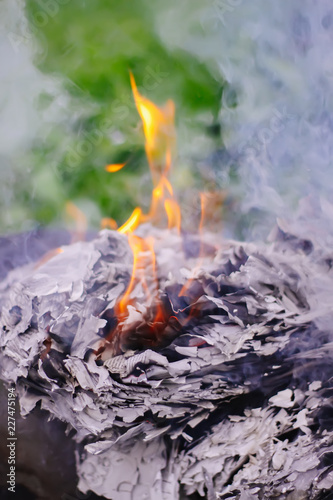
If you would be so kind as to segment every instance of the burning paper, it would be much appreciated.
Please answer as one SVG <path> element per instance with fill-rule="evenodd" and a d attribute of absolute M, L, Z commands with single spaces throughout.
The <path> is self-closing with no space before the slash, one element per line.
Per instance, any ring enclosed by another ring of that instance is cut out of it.
<path fill-rule="evenodd" d="M 19 267 L 8 273 L 0 287 L 1 320 L 1 378 L 16 385 L 22 414 L 27 415 L 37 404 L 73 429 L 77 448 L 77 469 L 80 490 L 115 500 L 135 500 L 139 498 L 172 500 L 196 492 L 209 498 L 271 498 L 275 497 L 320 498 L 332 485 L 331 457 L 333 450 L 331 431 L 332 323 L 331 293 L 333 289 L 331 250 L 320 234 L 309 237 L 307 228 L 290 228 L 281 222 L 268 245 L 225 241 L 201 227 L 198 235 L 185 235 L 181 233 L 180 214 L 169 179 L 173 141 L 173 105 L 161 110 L 139 95 L 132 77 L 133 92 L 146 132 L 146 148 L 154 184 L 150 211 L 145 215 L 139 207 L 117 231 L 103 230 L 94 239 L 61 246 L 61 251 L 44 261 Z M 325 213 L 331 228 L 333 208 L 327 204 Z M 108 168 L 115 173 L 118 167 Z"/>

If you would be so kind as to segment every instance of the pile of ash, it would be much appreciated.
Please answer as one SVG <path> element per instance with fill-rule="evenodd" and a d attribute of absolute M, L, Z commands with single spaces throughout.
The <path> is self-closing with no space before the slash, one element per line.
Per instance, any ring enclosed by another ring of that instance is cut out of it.
<path fill-rule="evenodd" d="M 160 499 L 169 500 L 199 493 L 209 500 L 217 498 L 238 500 L 268 498 L 328 499 L 333 481 L 333 416 L 332 394 L 333 314 L 331 299 L 333 290 L 332 249 L 332 207 L 326 204 L 324 217 L 309 230 L 301 216 L 290 228 L 280 223 L 267 244 L 218 242 L 215 235 L 205 234 L 205 256 L 199 258 L 193 249 L 203 244 L 196 238 L 145 226 L 140 229 L 143 236 L 148 230 L 155 239 L 158 292 L 163 318 L 157 326 L 152 323 L 154 300 L 149 301 L 140 283 L 132 289 L 133 300 L 123 323 L 115 315 L 117 303 L 128 287 L 132 266 L 132 254 L 125 236 L 105 229 L 90 241 L 63 246 L 62 251 L 39 263 L 28 263 L 10 271 L 0 285 L 1 377 L 5 382 L 15 384 L 22 415 L 27 415 L 37 406 L 66 423 L 76 444 L 78 488 L 114 500 Z"/>

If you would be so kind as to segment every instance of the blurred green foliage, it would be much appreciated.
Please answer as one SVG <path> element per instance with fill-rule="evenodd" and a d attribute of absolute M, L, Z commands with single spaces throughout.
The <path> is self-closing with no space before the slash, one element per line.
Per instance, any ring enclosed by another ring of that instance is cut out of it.
<path fill-rule="evenodd" d="M 99 216 L 110 216 L 122 222 L 139 202 L 141 188 L 150 190 L 149 180 L 144 177 L 148 169 L 144 154 L 144 140 L 129 84 L 129 69 L 133 72 L 141 92 L 154 102 L 162 105 L 169 97 L 175 101 L 177 122 L 184 120 L 187 127 L 193 127 L 193 141 L 197 134 L 220 138 L 214 131 L 225 82 L 214 77 L 215 71 L 188 53 L 177 50 L 172 52 L 162 44 L 155 30 L 154 19 L 159 3 L 146 0 L 123 2 L 112 0 L 51 0 L 26 0 L 26 12 L 34 33 L 47 48 L 45 58 L 37 62 L 39 69 L 49 75 L 60 76 L 73 108 L 71 119 L 66 123 L 54 123 L 42 139 L 36 139 L 27 160 L 32 167 L 33 194 L 29 204 L 29 217 L 46 224 L 59 220 L 66 200 L 70 200 L 87 210 L 90 224 L 97 224 Z M 107 174 L 103 168 L 107 163 L 129 162 L 118 174 Z M 44 93 L 37 104 L 44 113 L 51 106 L 55 96 Z M 204 115 L 206 120 L 200 121 L 199 117 Z"/>

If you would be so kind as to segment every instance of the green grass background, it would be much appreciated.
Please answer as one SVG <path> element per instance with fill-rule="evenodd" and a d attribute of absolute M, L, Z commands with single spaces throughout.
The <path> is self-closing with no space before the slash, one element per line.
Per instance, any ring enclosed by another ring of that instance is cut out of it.
<path fill-rule="evenodd" d="M 144 152 L 144 139 L 139 117 L 135 108 L 129 82 L 129 69 L 134 73 L 138 85 L 146 96 L 158 104 L 163 104 L 169 97 L 176 102 L 176 127 L 182 130 L 180 137 L 188 151 L 198 140 L 208 142 L 210 151 L 222 145 L 217 119 L 221 104 L 222 95 L 227 86 L 210 61 L 203 62 L 185 51 L 167 49 L 162 43 L 155 28 L 155 18 L 161 6 L 160 1 L 137 0 L 125 2 L 110 0 L 64 0 L 53 3 L 53 11 L 47 11 L 46 4 L 38 0 L 26 0 L 26 12 L 31 28 L 41 43 L 47 46 L 46 57 L 35 62 L 43 73 L 60 78 L 64 91 L 68 95 L 72 114 L 67 123 L 55 123 L 41 139 L 37 137 L 25 159 L 31 170 L 29 177 L 23 185 L 17 186 L 17 197 L 29 218 L 43 224 L 58 223 L 63 219 L 65 201 L 71 200 L 86 212 L 90 225 L 97 225 L 100 217 L 112 217 L 121 223 L 129 215 L 134 206 L 148 199 L 151 187 Z M 181 190 L 196 182 L 189 160 L 186 155 L 178 154 L 176 183 Z M 44 114 L 52 104 L 55 96 L 44 92 L 36 103 Z M 126 168 L 116 174 L 109 174 L 103 170 L 106 164 L 128 161 Z M 178 142 L 178 151 L 182 152 L 182 145 Z"/>

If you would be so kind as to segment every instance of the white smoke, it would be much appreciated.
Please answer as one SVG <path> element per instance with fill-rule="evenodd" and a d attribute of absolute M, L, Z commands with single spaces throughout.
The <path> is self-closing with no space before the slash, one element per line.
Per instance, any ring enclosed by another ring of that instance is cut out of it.
<path fill-rule="evenodd" d="M 331 91 L 333 80 L 333 10 L 331 0 L 292 0 L 288 2 L 231 0 L 185 0 L 181 3 L 176 0 L 155 6 L 155 29 L 168 48 L 186 50 L 210 67 L 217 80 L 227 79 L 229 86 L 223 94 L 219 119 L 222 126 L 222 137 L 228 154 L 217 158 L 212 154 L 211 170 L 218 186 L 228 191 L 232 199 L 232 208 L 225 209 L 231 222 L 231 231 L 240 226 L 244 237 L 262 237 L 267 235 L 276 217 L 292 214 L 301 198 L 310 195 L 315 198 L 330 197 L 332 189 L 333 96 Z M 42 60 L 48 49 L 46 40 L 37 40 L 25 17 L 24 2 L 19 0 L 3 0 L 0 5 L 0 163 L 1 183 L 0 190 L 2 227 L 10 227 L 26 217 L 15 209 L 15 184 L 20 177 L 26 182 L 29 176 L 29 163 L 22 165 L 22 158 L 36 140 L 47 142 L 48 134 L 55 123 L 62 123 L 64 128 L 70 130 L 80 111 L 62 88 L 62 78 L 53 75 L 45 76 L 37 70 L 34 62 Z M 178 121 L 182 124 L 178 146 L 181 155 L 205 160 L 212 152 L 212 143 L 203 137 L 193 142 L 188 131 L 193 124 L 180 116 Z M 53 178 L 52 164 L 47 163 L 41 179 L 33 183 L 32 190 L 57 185 Z M 52 104 L 44 110 L 35 105 L 42 93 L 53 96 Z M 235 163 L 239 182 L 231 183 L 229 174 L 231 163 Z M 208 124 L 213 118 L 209 116 L 198 116 L 198 121 Z M 233 91 L 237 96 L 237 107 L 230 106 Z M 60 156 L 66 148 L 65 142 L 57 149 Z M 82 110 L 87 106 L 87 99 L 81 99 Z M 204 162 L 206 170 L 210 162 Z"/>
<path fill-rule="evenodd" d="M 156 21 L 162 40 L 171 47 L 184 49 L 212 66 L 218 79 L 225 77 L 238 96 L 238 104 L 234 109 L 228 106 L 228 93 L 223 96 L 220 116 L 225 147 L 237 161 L 241 183 L 236 192 L 242 203 L 237 207 L 241 212 L 240 218 L 251 211 L 266 214 L 267 227 L 263 227 L 264 216 L 253 222 L 252 235 L 262 236 L 273 222 L 276 215 L 282 216 L 289 215 L 296 207 L 299 199 L 307 195 L 329 197 L 332 191 L 333 97 L 332 93 L 333 73 L 333 6 L 329 0 L 292 0 L 288 2 L 276 2 L 272 0 L 258 0 L 251 2 L 240 0 L 215 0 L 204 4 L 186 1 L 176 7 L 168 5 Z M 216 175 L 228 189 L 222 171 Z M 223 163 L 218 168 L 223 170 Z"/>
<path fill-rule="evenodd" d="M 50 158 L 45 158 L 45 164 L 39 175 L 31 174 L 34 168 L 31 157 L 28 156 L 34 144 L 46 144 L 55 125 L 61 124 L 64 130 L 70 130 L 78 114 L 75 104 L 63 87 L 64 79 L 58 75 L 45 75 L 35 67 L 46 57 L 48 50 L 47 40 L 42 37 L 42 33 L 36 25 L 29 25 L 24 8 L 24 0 L 3 0 L 0 4 L 0 165 L 0 232 L 8 231 L 14 228 L 24 230 L 32 227 L 37 223 L 28 219 L 23 203 L 18 203 L 18 185 L 30 185 L 31 200 L 36 192 L 45 192 L 46 197 L 58 196 L 61 188 L 57 182 Z M 54 153 L 60 155 L 66 146 L 65 140 Z M 47 105 L 40 105 L 42 95 L 47 96 Z M 79 112 L 84 111 L 88 102 L 81 102 Z M 52 159 L 56 164 L 57 158 Z"/>

